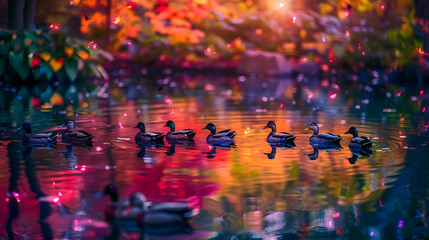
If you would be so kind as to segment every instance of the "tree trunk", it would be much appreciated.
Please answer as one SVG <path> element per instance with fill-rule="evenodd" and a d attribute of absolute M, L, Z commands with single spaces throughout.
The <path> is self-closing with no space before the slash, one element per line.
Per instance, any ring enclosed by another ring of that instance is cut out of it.
<path fill-rule="evenodd" d="M 23 1 L 21 0 L 9 0 L 8 3 L 8 28 L 12 30 L 21 30 L 23 27 L 23 13 L 22 9 Z"/>
<path fill-rule="evenodd" d="M 425 53 L 429 53 L 429 33 L 423 33 L 422 46 L 423 44 L 423 50 Z M 427 56 L 426 58 L 428 58 Z"/>
<path fill-rule="evenodd" d="M 105 49 L 110 50 L 110 31 L 111 25 L 111 14 L 112 0 L 107 0 L 107 4 L 106 9 L 107 7 L 106 22 L 106 36 L 105 45 L 106 43 Z"/>
<path fill-rule="evenodd" d="M 429 10 L 428 12 L 429 6 L 429 1 L 427 0 L 414 0 L 415 14 L 415 16 L 420 24 L 422 24 L 423 37 L 422 41 L 423 45 L 423 51 L 427 53 L 429 53 L 429 31 L 428 27 L 429 23 Z"/>
<path fill-rule="evenodd" d="M 36 6 L 36 1 L 38 0 L 25 0 L 24 13 L 24 29 L 27 30 L 33 30 L 35 12 Z"/>

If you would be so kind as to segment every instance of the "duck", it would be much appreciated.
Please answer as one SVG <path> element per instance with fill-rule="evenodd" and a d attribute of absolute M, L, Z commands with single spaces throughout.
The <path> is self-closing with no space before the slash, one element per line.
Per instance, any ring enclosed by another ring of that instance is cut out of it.
<path fill-rule="evenodd" d="M 195 131 L 191 129 L 187 129 L 175 131 L 175 123 L 169 119 L 163 127 L 168 127 L 171 129 L 170 130 L 166 135 L 166 137 L 167 141 L 171 142 L 178 141 L 193 141 L 193 137 L 194 137 L 196 133 Z"/>
<path fill-rule="evenodd" d="M 162 143 L 165 136 L 164 134 L 157 132 L 146 132 L 145 129 L 145 125 L 143 122 L 139 122 L 135 128 L 137 128 L 141 131 L 135 136 L 135 141 L 137 145 L 141 144 L 150 143 Z"/>
<path fill-rule="evenodd" d="M 64 124 L 58 127 L 58 128 L 62 128 L 66 127 L 67 129 L 63 132 L 62 137 L 62 141 L 65 142 L 84 141 L 91 141 L 93 137 L 92 134 L 90 134 L 84 131 L 80 130 L 74 130 L 75 126 L 74 122 L 72 120 L 68 119 L 67 119 Z"/>
<path fill-rule="evenodd" d="M 313 130 L 313 134 L 310 138 L 309 141 L 312 146 L 321 146 L 334 144 L 339 143 L 342 138 L 341 136 L 330 133 L 320 133 L 319 135 L 319 127 L 316 123 L 312 122 L 305 130 Z"/>
<path fill-rule="evenodd" d="M 265 127 L 262 129 L 271 128 L 271 130 L 272 130 L 267 137 L 267 141 L 269 144 L 284 145 L 290 145 L 291 142 L 296 138 L 293 134 L 285 132 L 281 132 L 277 133 L 276 130 L 276 125 L 274 121 L 269 121 Z"/>
<path fill-rule="evenodd" d="M 230 131 L 230 129 L 219 131 L 221 132 L 216 133 L 216 128 L 214 124 L 212 123 L 208 123 L 202 130 L 208 129 L 210 132 L 206 139 L 207 143 L 214 145 L 218 145 L 222 146 L 227 145 L 234 145 L 234 139 L 237 134 L 235 131 Z"/>
<path fill-rule="evenodd" d="M 22 123 L 24 124 L 17 130 L 19 131 L 22 129 L 26 131 L 26 133 L 23 137 L 23 141 L 25 145 L 36 146 L 45 146 L 55 144 L 58 133 L 56 132 L 50 133 L 52 132 L 46 132 L 42 133 L 32 134 L 32 131 L 31 124 L 27 122 L 26 123 Z"/>
<path fill-rule="evenodd" d="M 129 225 L 134 224 L 147 230 L 157 231 L 158 228 L 163 228 L 171 230 L 178 231 L 178 228 L 191 228 L 186 230 L 188 231 L 192 229 L 188 222 L 189 219 L 195 216 L 199 213 L 199 209 L 193 207 L 187 203 L 180 203 L 166 202 L 154 204 L 148 201 L 142 193 L 138 192 L 131 194 L 128 200 L 119 199 L 119 190 L 117 184 L 111 183 L 105 186 L 104 190 L 96 195 L 96 199 L 105 196 L 109 196 L 111 202 L 105 211 L 105 217 L 107 221 L 116 220 Z"/>
<path fill-rule="evenodd" d="M 354 137 L 353 138 L 348 145 L 350 150 L 355 152 L 359 152 L 363 150 L 367 153 L 370 152 L 372 153 L 372 143 L 367 137 L 363 136 L 360 136 L 359 138 L 357 128 L 352 126 L 349 129 L 345 134 L 350 134 Z"/>

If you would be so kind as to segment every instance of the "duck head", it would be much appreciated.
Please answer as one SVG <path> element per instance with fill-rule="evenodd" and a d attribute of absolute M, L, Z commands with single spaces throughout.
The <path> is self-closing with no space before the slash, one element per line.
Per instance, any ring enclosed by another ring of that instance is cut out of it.
<path fill-rule="evenodd" d="M 139 122 L 135 128 L 136 128 L 140 129 L 141 133 L 145 133 L 145 124 L 143 122 Z"/>
<path fill-rule="evenodd" d="M 31 134 L 31 127 L 30 123 L 26 122 L 27 123 L 23 123 L 23 125 L 19 128 L 17 129 L 18 131 L 22 129 L 26 131 L 27 134 Z"/>
<path fill-rule="evenodd" d="M 350 127 L 350 129 L 346 132 L 344 133 L 347 134 L 352 134 L 354 138 L 355 137 L 358 137 L 358 132 L 356 127 Z"/>
<path fill-rule="evenodd" d="M 107 195 L 108 196 L 110 196 L 112 202 L 117 202 L 119 198 L 119 193 L 117 185 L 113 183 L 109 183 L 111 184 L 106 185 L 103 191 L 95 195 L 95 198 L 100 198 Z"/>
<path fill-rule="evenodd" d="M 202 128 L 202 130 L 207 129 L 212 133 L 210 134 L 215 134 L 216 132 L 216 128 L 214 124 L 212 123 L 210 123 L 205 126 L 207 127 Z"/>
<path fill-rule="evenodd" d="M 276 125 L 274 121 L 269 121 L 265 127 L 262 129 L 271 128 L 272 130 L 272 132 L 276 132 Z"/>
<path fill-rule="evenodd" d="M 142 209 L 145 207 L 145 204 L 147 201 L 146 197 L 141 193 L 140 192 L 136 192 L 131 195 L 129 200 L 130 204 L 132 207 L 136 207 Z"/>
<path fill-rule="evenodd" d="M 170 120 L 169 119 L 163 127 L 169 127 L 171 132 L 174 132 L 175 130 L 175 123 L 172 121 Z"/>
<path fill-rule="evenodd" d="M 64 123 L 63 125 L 57 127 L 60 128 L 67 128 L 68 131 L 72 131 L 75 127 L 75 126 L 74 122 L 70 119 L 67 119 Z"/>
<path fill-rule="evenodd" d="M 304 130 L 313 130 L 315 136 L 316 135 L 319 133 L 319 128 L 317 124 L 313 122 L 313 123 L 310 124 L 309 127 L 308 127 Z"/>

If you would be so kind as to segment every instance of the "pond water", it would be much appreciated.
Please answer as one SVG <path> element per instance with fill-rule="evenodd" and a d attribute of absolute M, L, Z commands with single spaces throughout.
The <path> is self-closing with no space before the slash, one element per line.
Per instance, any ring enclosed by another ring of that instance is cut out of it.
<path fill-rule="evenodd" d="M 254 77 L 206 77 L 200 76 L 162 77 L 146 80 L 114 79 L 108 88 L 96 88 L 97 94 L 80 88 L 77 95 L 61 94 L 66 105 L 43 109 L 31 95 L 31 89 L 24 90 L 3 86 L 0 117 L 0 197 L 1 222 L 6 226 L 0 230 L 2 238 L 14 235 L 19 239 L 99 239 L 157 239 L 167 237 L 175 239 L 290 239 L 322 237 L 326 239 L 421 239 L 428 236 L 427 225 L 429 138 L 428 132 L 427 93 L 422 89 L 406 88 L 387 83 L 387 79 L 374 82 L 345 76 L 317 80 L 301 75 L 295 78 L 271 79 Z M 194 231 L 163 236 L 120 227 L 118 236 L 104 220 L 104 210 L 108 204 L 108 197 L 97 199 L 93 196 L 111 182 L 118 184 L 121 198 L 126 198 L 133 192 L 140 191 L 152 202 L 185 202 L 200 207 L 200 213 L 190 221 Z M 57 127 L 70 117 L 80 129 L 94 134 L 92 146 L 74 146 L 62 143 L 60 135 L 55 147 L 42 149 L 23 146 L 22 132 L 18 135 L 16 129 L 24 122 L 32 122 L 33 132 L 60 131 Z M 139 147 L 135 144 L 136 124 L 143 120 L 148 131 L 167 132 L 163 126 L 167 120 L 174 120 L 178 129 L 191 128 L 198 131 L 192 143 L 170 145 L 166 140 L 164 145 Z M 303 130 L 312 122 L 318 122 L 321 132 L 329 132 L 342 135 L 341 149 L 326 151 L 314 149 L 309 143 L 311 132 Z M 199 130 L 211 121 L 220 130 L 230 128 L 238 133 L 233 147 L 229 148 L 209 146 L 206 142 L 207 130 Z M 278 130 L 296 134 L 295 147 L 282 149 L 270 146 L 266 141 L 269 130 L 262 128 L 271 120 L 276 122 Z M 347 146 L 352 137 L 344 134 L 351 126 L 357 127 L 359 134 L 369 137 L 373 143 L 373 153 L 368 156 L 354 156 Z M 39 196 L 49 196 L 50 201 L 38 201 Z"/>

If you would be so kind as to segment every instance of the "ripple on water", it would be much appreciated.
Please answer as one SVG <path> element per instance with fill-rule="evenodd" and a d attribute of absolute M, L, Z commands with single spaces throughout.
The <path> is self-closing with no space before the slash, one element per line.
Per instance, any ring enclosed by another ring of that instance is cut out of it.
<path fill-rule="evenodd" d="M 110 182 L 117 182 L 121 188 L 121 195 L 125 197 L 136 191 L 141 191 L 152 201 L 197 201 L 202 206 L 201 223 L 196 223 L 197 229 L 214 232 L 220 231 L 220 222 L 229 221 L 230 227 L 238 232 L 260 227 L 257 223 L 264 215 L 274 211 L 286 211 L 324 210 L 337 206 L 349 206 L 373 200 L 374 194 L 387 188 L 401 167 L 406 154 L 405 141 L 398 132 L 412 132 L 412 127 L 406 123 L 382 123 L 377 119 L 346 116 L 340 117 L 320 113 L 308 115 L 296 111 L 272 110 L 265 112 L 255 112 L 221 108 L 217 111 L 204 108 L 196 101 L 173 101 L 173 105 L 163 103 L 98 108 L 94 114 L 78 115 L 76 123 L 80 129 L 90 132 L 94 135 L 93 147 L 68 147 L 59 141 L 56 149 L 34 149 L 31 158 L 34 162 L 33 172 L 37 178 L 40 189 L 48 195 L 59 196 L 62 203 L 73 213 L 84 212 L 92 219 L 102 220 L 103 199 L 100 204 L 92 196 L 103 189 L 104 185 Z M 145 122 L 147 130 L 166 133 L 168 129 L 161 127 L 169 119 L 174 120 L 178 129 L 190 128 L 198 130 L 194 143 L 181 144 L 139 147 L 134 144 L 134 137 L 138 131 L 134 128 L 139 120 Z M 28 217 L 26 210 L 34 219 L 38 218 L 37 201 L 34 201 L 34 189 L 29 188 L 25 174 L 20 174 L 18 184 L 23 199 L 21 221 L 13 226 L 15 231 L 24 236 L 40 236 L 40 226 Z M 328 152 L 320 150 L 317 160 L 312 160 L 307 156 L 314 151 L 307 141 L 312 133 L 304 130 L 313 121 L 319 122 L 322 132 L 330 132 L 342 135 L 342 149 Z M 348 160 L 352 155 L 347 146 L 352 137 L 343 134 L 352 125 L 357 127 L 360 134 L 372 138 L 374 153 L 368 157 L 360 157 L 353 166 Z M 199 130 L 209 122 L 214 122 L 219 130 L 230 129 L 237 131 L 236 147 L 230 149 L 210 147 L 205 141 L 208 131 Z M 296 147 L 289 149 L 274 149 L 265 141 L 269 131 L 261 129 L 271 120 L 276 121 L 278 131 L 292 132 L 297 136 L 295 140 Z M 58 229 L 70 229 L 74 223 L 73 215 L 62 220 L 58 212 L 52 212 L 51 226 L 57 237 L 61 234 Z M 9 173 L 6 167 L 0 175 L 3 194 L 9 190 Z M 46 115 L 44 122 L 53 129 L 61 121 L 54 115 Z M 7 148 L 0 148 L 1 164 L 8 166 Z M 25 169 L 21 152 L 17 152 L 11 161 L 20 161 L 21 169 Z M 34 128 L 41 131 L 41 121 L 35 121 Z M 8 135 L 12 138 L 14 133 L 9 130 Z M 6 221 L 7 216 L 1 217 L 1 221 Z"/>

